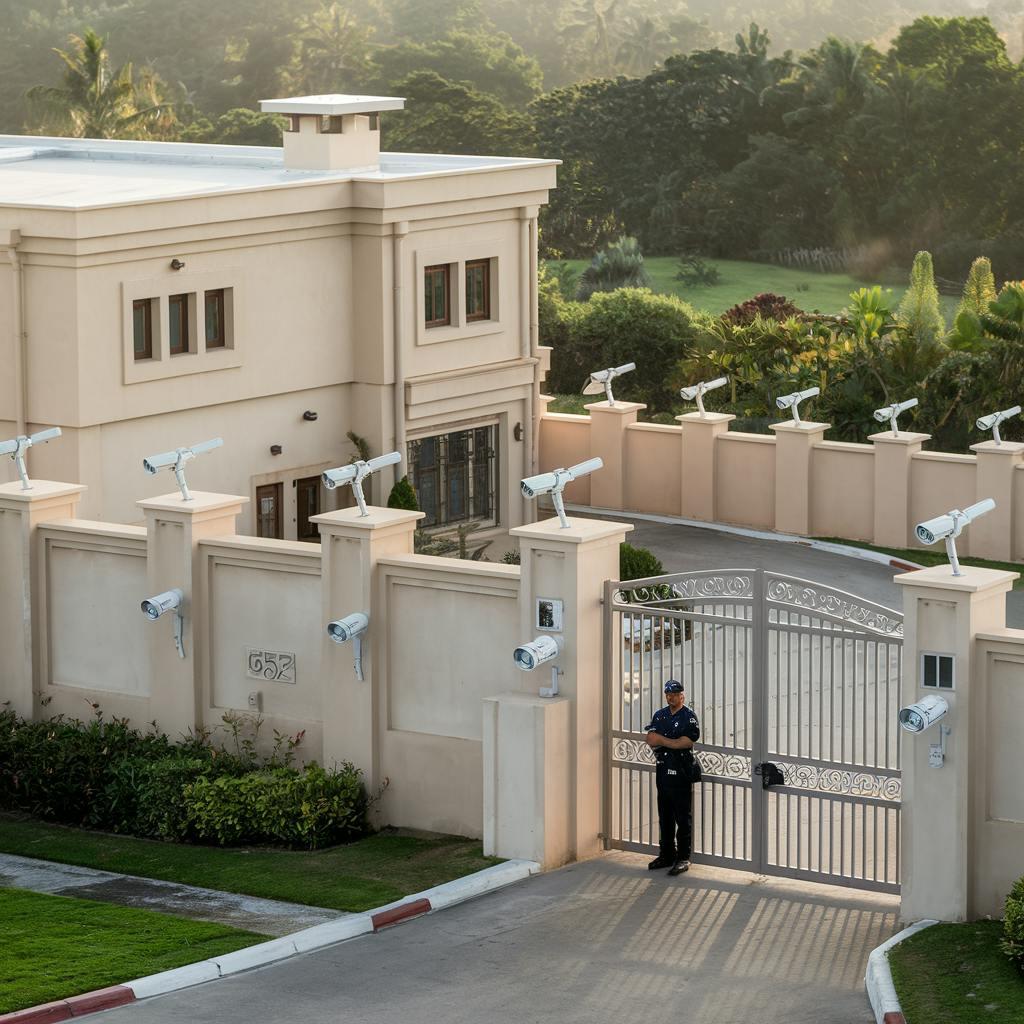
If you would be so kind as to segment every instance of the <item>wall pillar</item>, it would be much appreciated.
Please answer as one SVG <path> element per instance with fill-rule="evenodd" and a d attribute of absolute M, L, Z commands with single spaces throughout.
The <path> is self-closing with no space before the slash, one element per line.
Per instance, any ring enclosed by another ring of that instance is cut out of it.
<path fill-rule="evenodd" d="M 906 706 L 928 695 L 942 696 L 949 704 L 949 713 L 935 725 L 918 734 L 902 733 L 901 919 L 907 923 L 925 918 L 960 922 L 970 917 L 969 833 L 971 780 L 984 769 L 983 743 L 976 740 L 972 750 L 972 733 L 979 739 L 971 713 L 982 694 L 972 692 L 982 674 L 975 643 L 976 635 L 1005 627 L 1005 597 L 1018 573 L 964 566 L 961 577 L 954 577 L 948 564 L 897 576 L 894 581 L 904 587 L 904 652 L 901 706 Z M 954 688 L 948 689 L 925 688 L 921 684 L 921 652 L 948 654 L 954 657 Z M 944 765 L 929 768 L 929 745 L 940 740 L 940 726 L 949 726 Z"/>
<path fill-rule="evenodd" d="M 798 424 L 786 422 L 769 425 L 776 435 L 775 512 L 774 529 L 780 532 L 803 535 L 810 533 L 811 481 L 813 447 L 822 441 L 829 424 L 806 422 Z"/>
<path fill-rule="evenodd" d="M 618 402 L 611 406 L 606 401 L 585 405 L 590 417 L 590 458 L 599 457 L 603 460 L 604 468 L 592 476 L 590 482 L 590 505 L 596 508 L 623 509 L 628 507 L 625 492 L 625 455 L 626 433 L 628 426 L 636 422 L 639 411 L 645 409 L 647 405 L 640 403 Z"/>
<path fill-rule="evenodd" d="M 913 525 L 910 521 L 912 459 L 932 435 L 918 433 L 885 431 L 868 436 L 874 447 L 874 521 L 872 542 L 878 546 L 908 548 L 913 536 Z"/>
<path fill-rule="evenodd" d="M 1003 441 L 999 446 L 992 440 L 970 446 L 976 454 L 976 499 L 993 498 L 996 503 L 995 509 L 971 524 L 969 550 L 972 557 L 1007 561 L 1019 554 L 1013 550 L 1014 509 L 1013 505 L 1014 475 L 1016 468 L 1024 464 L 1024 443 Z"/>
<path fill-rule="evenodd" d="M 681 515 L 685 518 L 711 522 L 716 521 L 716 492 L 717 438 L 728 431 L 730 422 L 736 418 L 730 414 L 693 412 L 676 417 L 682 428 L 681 460 Z"/>
<path fill-rule="evenodd" d="M 568 830 L 565 859 L 583 859 L 601 852 L 604 724 L 603 635 L 602 600 L 604 581 L 619 578 L 619 547 L 632 525 L 594 520 L 569 519 L 570 528 L 561 530 L 557 518 L 513 529 L 510 533 L 519 539 L 521 558 L 520 629 L 523 642 L 537 637 L 536 605 L 538 597 L 562 601 L 564 648 L 556 664 L 565 671 L 559 678 L 560 696 L 568 702 L 568 762 L 562 770 L 567 771 Z M 545 842 L 559 834 L 559 802 L 553 799 L 535 807 L 542 813 Z M 546 713 L 541 732 L 533 718 L 534 747 L 523 746 L 524 757 L 545 738 L 558 728 L 557 712 Z M 526 679 L 532 693 L 551 684 L 548 666 L 543 665 Z M 498 762 L 485 747 L 485 772 Z M 504 776 L 497 785 L 515 786 L 515 777 Z M 501 735 L 500 713 L 515 714 L 511 707 L 499 708 L 499 743 Z M 496 848 L 498 856 L 511 856 L 505 849 Z"/>
<path fill-rule="evenodd" d="M 147 526 L 147 580 L 149 593 L 139 595 L 139 601 L 178 587 L 183 591 L 183 636 L 184 658 L 180 657 L 174 642 L 174 614 L 169 612 L 149 624 L 150 713 L 160 731 L 175 739 L 205 723 L 206 714 L 202 691 L 202 660 L 208 644 L 209 616 L 200 596 L 200 540 L 236 534 L 236 519 L 249 499 L 243 496 L 194 491 L 189 502 L 176 492 L 136 502 L 145 515 Z"/>
<path fill-rule="evenodd" d="M 27 719 L 34 718 L 35 702 L 32 696 L 42 683 L 35 678 L 39 663 L 39 574 L 41 570 L 36 528 L 49 521 L 74 517 L 85 486 L 33 479 L 31 489 L 23 490 L 20 481 L 0 485 L 0 701 L 7 702 L 17 714 Z"/>
<path fill-rule="evenodd" d="M 369 507 L 367 517 L 360 516 L 358 506 L 311 517 L 319 526 L 322 556 L 322 628 L 321 665 L 323 740 L 323 762 L 328 768 L 341 761 L 349 761 L 362 771 L 368 793 L 373 796 L 380 788 L 380 731 L 386 726 L 382 714 L 381 673 L 386 649 L 387 625 L 382 619 L 382 601 L 374 582 L 376 563 L 380 558 L 412 553 L 415 525 L 424 513 L 385 508 Z M 356 613 L 369 615 L 368 630 L 361 643 L 362 681 L 355 677 L 353 641 L 337 645 L 325 632 L 328 622 Z"/>

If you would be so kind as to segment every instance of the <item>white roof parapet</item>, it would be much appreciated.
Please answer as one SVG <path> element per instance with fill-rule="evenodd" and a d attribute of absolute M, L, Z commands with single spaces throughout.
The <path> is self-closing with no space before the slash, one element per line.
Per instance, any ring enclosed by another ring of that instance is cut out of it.
<path fill-rule="evenodd" d="M 327 94 L 277 99 L 261 100 L 260 107 L 263 112 L 286 114 L 303 114 L 333 116 L 348 114 L 375 113 L 387 110 L 404 109 L 405 98 L 338 94 Z"/>

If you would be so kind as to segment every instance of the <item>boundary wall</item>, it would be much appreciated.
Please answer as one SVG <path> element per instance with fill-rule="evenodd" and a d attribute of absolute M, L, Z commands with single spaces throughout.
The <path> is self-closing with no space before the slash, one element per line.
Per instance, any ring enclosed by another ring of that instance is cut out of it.
<path fill-rule="evenodd" d="M 888 431 L 871 435 L 866 444 L 827 441 L 828 423 L 773 423 L 771 436 L 729 430 L 733 415 L 692 413 L 677 417 L 677 426 L 636 422 L 642 403 L 590 403 L 587 416 L 545 413 L 540 422 L 540 473 L 600 456 L 606 466 L 601 472 L 571 483 L 565 490 L 566 501 L 596 508 L 666 515 L 804 535 L 835 537 L 897 548 L 921 547 L 914 537 L 915 524 L 986 497 L 995 498 L 997 509 L 974 524 L 958 541 L 961 554 L 1001 561 L 1024 560 L 1024 443 L 986 441 L 972 446 L 970 456 L 922 450 L 931 435 Z"/>

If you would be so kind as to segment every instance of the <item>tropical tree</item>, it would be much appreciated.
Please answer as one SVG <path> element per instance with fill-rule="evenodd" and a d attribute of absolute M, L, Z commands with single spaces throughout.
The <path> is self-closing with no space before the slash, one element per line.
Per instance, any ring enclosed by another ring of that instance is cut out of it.
<path fill-rule="evenodd" d="M 361 84 L 366 75 L 374 29 L 359 24 L 349 9 L 334 2 L 325 3 L 317 10 L 301 19 L 298 26 L 296 53 L 287 76 L 290 88 L 299 94 L 317 94 L 343 92 L 354 89 Z"/>
<path fill-rule="evenodd" d="M 626 35 L 617 49 L 616 59 L 629 70 L 638 73 L 646 73 L 664 58 L 671 48 L 673 40 L 669 32 L 649 17 L 633 19 Z"/>
<path fill-rule="evenodd" d="M 89 28 L 81 36 L 71 35 L 68 50 L 54 49 L 64 66 L 62 84 L 54 87 L 38 85 L 29 90 L 28 97 L 40 114 L 37 130 L 79 138 L 95 139 L 165 137 L 175 133 L 176 121 L 173 105 L 163 98 L 163 83 L 153 72 L 144 68 L 137 77 L 130 62 L 113 71 L 105 39 Z"/>
<path fill-rule="evenodd" d="M 604 250 L 598 253 L 580 276 L 578 291 L 578 299 L 586 301 L 596 292 L 610 292 L 622 288 L 642 288 L 650 286 L 650 278 L 643 264 L 643 257 L 637 238 L 621 236 Z"/>
<path fill-rule="evenodd" d="M 923 346 L 935 345 L 945 332 L 945 325 L 940 309 L 938 292 L 935 282 L 931 253 L 922 250 L 915 257 L 911 272 L 909 286 L 897 310 L 897 320 Z"/>

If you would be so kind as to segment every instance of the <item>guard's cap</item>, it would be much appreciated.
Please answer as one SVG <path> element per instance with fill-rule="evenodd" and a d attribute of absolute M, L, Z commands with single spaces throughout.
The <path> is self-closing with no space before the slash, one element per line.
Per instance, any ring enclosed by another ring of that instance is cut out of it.
<path fill-rule="evenodd" d="M 679 693 L 684 692 L 684 686 L 678 681 L 670 678 L 664 685 L 664 693 Z"/>

